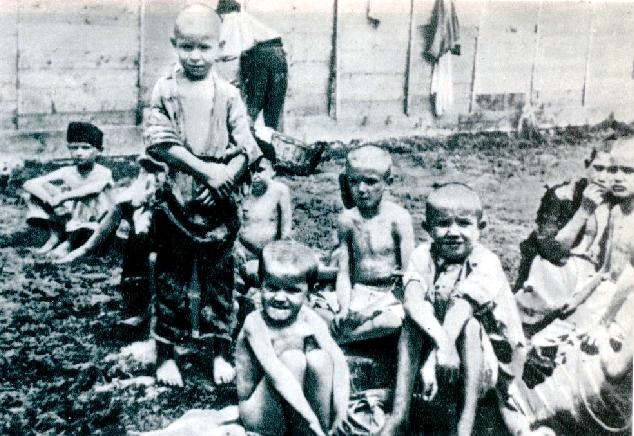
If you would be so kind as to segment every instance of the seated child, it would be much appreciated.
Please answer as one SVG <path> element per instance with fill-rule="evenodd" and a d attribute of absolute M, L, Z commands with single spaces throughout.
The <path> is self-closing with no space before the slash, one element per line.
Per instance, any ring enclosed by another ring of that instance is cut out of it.
<path fill-rule="evenodd" d="M 397 380 L 393 411 L 384 428 L 383 435 L 402 434 L 409 417 L 413 396 L 423 399 L 414 403 L 412 408 L 425 407 L 436 395 L 439 389 L 448 390 L 459 376 L 462 380 L 460 398 L 462 407 L 456 427 L 458 435 L 466 436 L 472 433 L 478 399 L 492 389 L 497 387 L 501 406 L 505 404 L 509 395 L 508 388 L 513 379 L 517 357 L 517 349 L 524 341 L 518 312 L 508 283 L 498 257 L 479 243 L 480 231 L 485 225 L 482 215 L 482 206 L 478 195 L 465 184 L 451 183 L 435 189 L 427 198 L 425 227 L 433 242 L 422 244 L 414 250 L 404 277 L 405 287 L 404 307 L 406 315 L 399 342 Z M 524 419 L 507 407 L 502 407 L 502 414 L 514 433 L 531 434 Z M 431 351 L 423 349 L 424 336 L 433 343 Z M 422 392 L 413 392 L 414 383 L 417 379 L 422 383 Z"/>
<path fill-rule="evenodd" d="M 123 316 L 122 325 L 129 329 L 133 329 L 149 323 L 149 306 L 152 294 L 149 288 L 148 261 L 152 246 L 150 232 L 152 211 L 157 192 L 165 181 L 168 167 L 164 164 L 144 155 L 138 158 L 139 172 L 137 178 L 128 186 L 120 189 L 112 195 L 116 202 L 86 243 L 56 261 L 58 263 L 68 263 L 91 253 L 111 238 L 123 221 L 128 224 L 127 238 L 123 252 L 121 279 L 119 287 L 123 300 Z M 128 331 L 125 336 L 135 337 Z"/>
<path fill-rule="evenodd" d="M 27 224 L 37 226 L 41 226 L 49 232 L 49 237 L 45 244 L 36 251 L 41 254 L 49 254 L 54 257 L 63 257 L 71 250 L 84 243 L 98 226 L 113 204 L 108 192 L 114 183 L 109 169 L 95 162 L 103 148 L 103 132 L 92 124 L 84 122 L 72 122 L 68 125 L 67 134 L 68 149 L 75 163 L 39 177 L 26 181 L 23 186 L 28 207 Z"/>
<path fill-rule="evenodd" d="M 283 183 L 274 179 L 275 173 L 273 167 L 274 155 L 258 159 L 253 172 L 250 193 L 245 199 L 242 206 L 242 224 L 234 247 L 235 251 L 239 278 L 244 288 L 248 288 L 257 283 L 258 263 L 262 248 L 271 241 L 290 238 L 292 227 L 292 212 L 289 188 Z"/>
<path fill-rule="evenodd" d="M 609 153 L 605 150 L 593 152 L 587 163 L 589 169 L 587 178 L 582 179 L 575 184 L 574 189 L 568 183 L 548 190 L 542 201 L 537 218 L 538 229 L 525 241 L 521 243 L 522 259 L 516 289 L 516 299 L 528 334 L 534 334 L 564 312 L 573 310 L 577 303 L 571 300 L 572 293 L 583 286 L 587 278 L 592 276 L 602 266 L 604 254 L 607 221 L 612 195 L 610 191 L 607 170 L 609 163 Z"/>
<path fill-rule="evenodd" d="M 265 436 L 292 435 L 312 435 L 325 436 L 345 418 L 350 389 L 349 372 L 344 355 L 330 335 L 328 327 L 313 310 L 304 305 L 307 293 L 312 291 L 318 275 L 318 259 L 308 247 L 292 241 L 276 241 L 266 245 L 262 251 L 260 264 L 262 308 L 249 314 L 237 339 L 236 354 L 237 385 L 240 419 L 246 430 Z"/>
<path fill-rule="evenodd" d="M 349 188 L 354 207 L 344 210 L 338 218 L 339 247 L 335 250 L 338 256 L 338 271 L 336 281 L 336 300 L 334 314 L 323 311 L 322 315 L 332 320 L 332 329 L 339 344 L 384 336 L 398 332 L 404 315 L 399 295 L 395 295 L 396 274 L 408 262 L 414 245 L 414 233 L 410 214 L 405 209 L 384 197 L 384 193 L 391 180 L 392 161 L 389 153 L 379 147 L 367 145 L 352 150 L 348 152 L 343 186 Z"/>
<path fill-rule="evenodd" d="M 219 44 L 220 18 L 211 8 L 199 3 L 187 6 L 178 15 L 171 40 L 180 64 L 170 73 L 158 80 L 154 88 L 144 133 L 149 156 L 168 164 L 169 171 L 165 187 L 159 194 L 153 219 L 156 259 L 156 324 L 154 335 L 157 341 L 157 380 L 168 385 L 183 386 L 183 379 L 176 360 L 175 345 L 191 346 L 193 350 L 205 354 L 212 366 L 213 379 L 216 384 L 225 384 L 234 380 L 235 371 L 230 362 L 233 330 L 236 322 L 234 291 L 234 261 L 232 248 L 239 229 L 240 208 L 246 170 L 262 155 L 251 133 L 246 109 L 236 88 L 216 75 L 213 66 Z"/>

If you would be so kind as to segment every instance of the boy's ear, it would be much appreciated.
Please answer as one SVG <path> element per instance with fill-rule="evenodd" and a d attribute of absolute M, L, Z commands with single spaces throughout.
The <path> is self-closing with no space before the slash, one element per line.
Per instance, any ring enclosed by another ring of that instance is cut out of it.
<path fill-rule="evenodd" d="M 480 219 L 478 223 L 478 228 L 479 230 L 483 230 L 487 225 L 487 223 L 485 219 Z"/>
<path fill-rule="evenodd" d="M 171 38 L 170 36 L 170 41 L 173 48 L 176 48 L 176 43 L 177 41 L 175 37 L 173 35 Z"/>

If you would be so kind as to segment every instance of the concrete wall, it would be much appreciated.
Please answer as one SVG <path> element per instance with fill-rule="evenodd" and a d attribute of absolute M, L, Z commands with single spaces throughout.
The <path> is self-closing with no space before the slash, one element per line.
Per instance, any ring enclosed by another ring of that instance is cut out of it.
<path fill-rule="evenodd" d="M 613 114 L 618 120 L 631 121 L 634 117 L 634 2 L 524 1 L 456 0 L 461 27 L 461 54 L 453 58 L 454 105 L 441 119 L 432 115 L 429 96 L 432 67 L 423 57 L 427 27 L 432 13 L 433 0 L 243 0 L 246 10 L 282 33 L 290 67 L 284 129 L 291 133 L 348 126 L 367 129 L 406 128 L 423 133 L 435 129 L 513 129 L 523 106 L 530 104 L 541 126 L 595 123 Z M 186 0 L 75 0 L 59 2 L 52 0 L 1 0 L 0 5 L 0 24 L 4 30 L 0 41 L 0 131 L 26 132 L 62 129 L 70 118 L 92 119 L 101 125 L 136 125 L 139 121 L 155 80 L 175 61 L 169 41 L 173 18 Z"/>

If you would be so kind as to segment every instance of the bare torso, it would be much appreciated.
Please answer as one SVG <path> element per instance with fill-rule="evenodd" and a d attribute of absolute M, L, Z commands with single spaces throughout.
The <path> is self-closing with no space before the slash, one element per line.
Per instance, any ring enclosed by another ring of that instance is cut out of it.
<path fill-rule="evenodd" d="M 262 196 L 258 197 L 252 195 L 246 198 L 242 206 L 243 214 L 243 221 L 239 235 L 240 241 L 244 243 L 248 248 L 260 251 L 267 243 L 281 238 L 281 190 L 285 187 L 280 182 L 270 181 L 267 189 Z"/>
<path fill-rule="evenodd" d="M 634 212 L 626 213 L 618 205 L 612 210 L 614 227 L 611 248 L 609 269 L 613 280 L 618 278 L 628 264 L 632 264 L 634 260 Z"/>

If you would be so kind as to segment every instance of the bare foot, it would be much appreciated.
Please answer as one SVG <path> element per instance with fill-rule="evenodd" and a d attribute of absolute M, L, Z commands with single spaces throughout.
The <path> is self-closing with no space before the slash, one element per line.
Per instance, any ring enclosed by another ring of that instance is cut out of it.
<path fill-rule="evenodd" d="M 40 247 L 33 251 L 37 254 L 45 254 L 51 251 L 59 242 L 59 237 L 56 233 L 52 233 L 47 241 Z"/>
<path fill-rule="evenodd" d="M 227 384 L 233 381 L 235 377 L 235 370 L 230 363 L 225 360 L 222 356 L 215 356 L 213 363 L 213 369 L 214 383 L 217 385 L 222 385 Z"/>
<path fill-rule="evenodd" d="M 181 374 L 174 359 L 168 359 L 159 366 L 156 371 L 156 378 L 158 383 L 164 384 L 170 386 L 175 386 L 182 387 L 184 386 Z"/>

